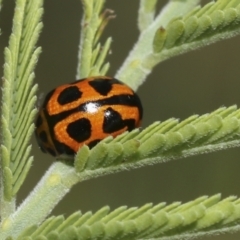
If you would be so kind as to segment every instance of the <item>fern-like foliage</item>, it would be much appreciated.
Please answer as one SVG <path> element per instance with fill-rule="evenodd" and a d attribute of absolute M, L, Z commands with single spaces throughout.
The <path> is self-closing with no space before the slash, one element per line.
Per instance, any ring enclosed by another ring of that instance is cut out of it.
<path fill-rule="evenodd" d="M 194 115 L 182 121 L 172 118 L 163 122 L 156 122 L 143 130 L 137 129 L 131 132 L 125 132 L 114 139 L 110 137 L 103 140 L 91 150 L 86 146 L 82 147 L 75 156 L 75 161 L 62 158 L 55 161 L 35 188 L 22 204 L 15 211 L 15 196 L 25 178 L 31 163 L 29 139 L 33 131 L 32 122 L 36 112 L 35 105 L 36 99 L 35 95 L 37 86 L 33 84 L 34 68 L 41 49 L 35 47 L 42 25 L 41 21 L 43 0 L 16 0 L 12 34 L 8 46 L 5 50 L 5 58 L 2 99 L 1 136 L 1 191 L 0 206 L 1 210 L 0 239 L 17 239 L 21 240 L 44 239 L 172 239 L 187 239 L 206 234 L 217 233 L 239 229 L 240 214 L 239 199 L 231 196 L 221 201 L 220 194 L 209 198 L 204 196 L 185 204 L 175 203 L 168 205 L 161 203 L 155 206 L 147 204 L 139 208 L 128 208 L 124 206 L 110 212 L 109 207 L 104 207 L 94 214 L 90 212 L 84 214 L 77 212 L 66 218 L 62 216 L 46 218 L 55 206 L 70 190 L 74 184 L 95 177 L 130 169 L 224 149 L 240 145 L 240 110 L 236 106 L 220 108 L 211 113 L 200 116 Z M 156 0 L 140 0 L 138 24 L 140 35 L 138 42 L 116 76 L 136 90 L 157 63 L 173 56 L 240 33 L 240 0 L 221 0 L 210 3 L 201 8 L 198 0 L 170 1 L 160 13 L 156 14 Z M 99 39 L 107 23 L 114 16 L 112 11 L 103 11 L 104 0 L 82 0 L 84 11 L 79 51 L 79 61 L 77 69 L 77 79 L 93 75 L 105 75 L 109 67 L 105 60 L 111 44 L 111 38 L 107 39 L 104 44 L 99 44 Z"/>
<path fill-rule="evenodd" d="M 42 0 L 17 0 L 13 22 L 13 30 L 9 42 L 9 46 L 5 48 L 5 57 L 4 72 L 2 94 L 1 139 L 1 178 L 2 187 L 1 202 L 3 210 L 4 202 L 14 202 L 14 198 L 25 178 L 32 164 L 33 157 L 30 157 L 31 146 L 29 143 L 30 138 L 34 130 L 33 120 L 35 116 L 36 112 L 35 106 L 37 85 L 33 85 L 34 74 L 34 70 L 41 48 L 36 48 L 35 45 L 42 27 L 40 20 L 43 13 Z"/>
<path fill-rule="evenodd" d="M 125 206 L 120 207 L 110 212 L 109 207 L 104 207 L 95 213 L 89 212 L 83 214 L 80 212 L 76 212 L 65 219 L 64 216 L 50 217 L 39 226 L 33 225 L 20 234 L 17 240 L 35 240 L 39 239 L 70 240 L 79 239 L 84 240 L 91 239 L 114 240 L 119 239 L 123 240 L 130 239 L 174 239 L 173 236 L 178 239 L 189 239 L 192 232 L 198 232 L 195 236 L 199 236 L 207 230 L 210 233 L 225 227 L 231 227 L 234 223 L 240 219 L 240 204 L 239 200 L 232 196 L 222 200 L 219 194 L 211 197 L 204 196 L 187 203 L 183 204 L 176 202 L 169 205 L 162 203 L 155 205 L 150 203 L 138 208 L 136 207 L 128 208 Z"/>
<path fill-rule="evenodd" d="M 170 1 L 166 7 L 165 11 L 161 12 L 154 18 L 154 11 L 155 1 L 140 1 L 144 5 L 139 9 L 145 9 L 147 4 L 149 12 L 144 14 L 144 10 L 142 10 L 139 16 L 141 20 L 139 25 L 141 29 L 145 26 L 139 37 L 137 42 L 123 65 L 117 73 L 116 77 L 127 83 L 135 90 L 141 85 L 147 76 L 156 65 L 161 62 L 174 56 L 208 45 L 212 43 L 238 35 L 240 32 L 240 6 L 239 1 L 233 0 L 223 0 L 213 1 L 200 8 L 198 4 L 199 1 Z M 144 21 L 147 21 L 149 25 L 147 27 Z M 187 5 L 182 10 L 182 5 Z M 148 47 L 142 47 L 146 45 L 146 42 Z"/>
<path fill-rule="evenodd" d="M 156 122 L 151 125 L 142 131 L 136 130 L 120 135 L 114 139 L 110 137 L 103 140 L 90 151 L 87 146 L 81 148 L 76 156 L 75 165 L 76 171 L 84 173 L 86 169 L 86 175 L 90 174 L 87 170 L 95 170 L 100 175 L 106 171 L 111 172 L 153 164 L 159 162 L 164 162 L 172 159 L 176 159 L 192 155 L 205 153 L 239 145 L 240 143 L 240 110 L 233 106 L 228 108 L 223 107 L 218 109 L 210 114 L 206 114 L 201 116 L 194 115 L 180 122 L 176 119 L 170 119 L 163 122 Z"/>
<path fill-rule="evenodd" d="M 79 50 L 79 59 L 77 71 L 77 79 L 84 78 L 90 76 L 105 76 L 110 66 L 109 62 L 103 63 L 109 50 L 112 40 L 110 36 L 102 46 L 99 42 L 99 39 L 101 36 L 105 27 L 110 19 L 114 17 L 112 10 L 106 10 L 101 14 L 105 0 L 93 1 L 84 0 L 83 3 L 84 9 L 84 13 L 81 25 L 83 26 L 80 39 Z"/>
<path fill-rule="evenodd" d="M 186 44 L 188 49 L 195 48 L 195 46 L 203 46 L 209 44 L 218 40 L 223 39 L 229 38 L 235 35 L 239 34 L 240 14 L 240 6 L 239 2 L 234 0 L 229 1 L 220 0 L 216 2 L 211 2 L 206 5 L 202 8 L 198 7 L 193 10 L 185 16 L 173 20 L 168 24 L 166 28 L 160 28 L 156 33 L 153 43 L 154 52 L 159 53 L 165 49 L 170 49 L 175 48 L 175 51 L 179 51 L 186 52 Z"/>
<path fill-rule="evenodd" d="M 189 156 L 195 154 L 201 154 L 217 150 L 236 146 L 240 144 L 240 110 L 235 106 L 227 108 L 223 107 L 211 113 L 200 116 L 194 115 L 181 122 L 175 119 L 170 119 L 162 123 L 157 122 L 142 131 L 137 130 L 120 135 L 114 139 L 108 138 L 102 141 L 91 150 L 86 146 L 81 148 L 76 156 L 75 163 L 75 168 L 64 163 L 55 163 L 25 202 L 21 205 L 13 215 L 14 222 L 11 217 L 3 224 L 0 236 L 6 236 L 10 231 L 13 236 L 19 236 L 19 229 L 23 229 L 32 224 L 37 224 L 43 221 L 46 216 L 51 210 L 69 190 L 76 183 L 89 179 L 112 173 L 157 163 Z"/>

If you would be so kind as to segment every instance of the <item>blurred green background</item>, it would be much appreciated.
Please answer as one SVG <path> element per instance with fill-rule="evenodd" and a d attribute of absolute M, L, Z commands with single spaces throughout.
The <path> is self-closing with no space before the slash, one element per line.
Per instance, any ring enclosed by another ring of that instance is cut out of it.
<path fill-rule="evenodd" d="M 63 214 L 68 215 L 79 209 L 85 212 L 91 210 L 95 211 L 105 205 L 109 205 L 113 209 L 121 205 L 140 206 L 149 202 L 156 204 L 163 201 L 169 203 L 176 201 L 186 202 L 203 195 L 212 195 L 221 192 L 223 197 L 234 195 L 240 196 L 240 176 L 239 172 L 240 166 L 240 149 L 231 149 L 230 150 L 189 158 L 107 176 L 84 182 L 75 186 L 56 208 L 52 214 Z M 239 65 L 240 57 L 240 37 L 236 37 L 169 60 L 158 65 L 138 92 L 142 100 L 144 108 L 144 115 L 143 128 L 157 120 L 165 120 L 171 117 L 183 119 L 193 114 L 201 114 L 213 111 L 221 106 L 228 106 L 240 103 L 240 69 Z M 36 80 L 39 84 L 39 94 L 46 93 L 57 85 L 75 80 L 79 37 L 80 21 L 82 14 L 81 0 L 59 0 L 57 1 L 45 1 L 44 28 L 39 43 L 43 49 L 36 71 Z M 137 14 L 139 1 L 120 0 L 107 0 L 106 7 L 115 10 L 117 17 L 111 21 L 104 34 L 102 41 L 109 35 L 113 37 L 112 54 L 108 57 L 111 64 L 109 75 L 113 76 L 122 63 L 138 37 L 137 20 Z M 51 156 L 43 154 L 39 149 L 33 137 L 33 152 L 35 159 L 32 169 L 18 197 L 18 203 L 22 202 L 54 160 Z M 14 0 L 4 0 L 0 18 L 2 33 L 0 46 L 2 51 L 7 44 L 9 35 L 11 31 L 11 24 L 14 5 Z M 203 239 L 230 240 L 239 239 L 240 234 L 207 237 Z M 168 1 L 159 1 L 159 9 Z M 3 66 L 3 57 L 1 53 L 0 59 Z"/>

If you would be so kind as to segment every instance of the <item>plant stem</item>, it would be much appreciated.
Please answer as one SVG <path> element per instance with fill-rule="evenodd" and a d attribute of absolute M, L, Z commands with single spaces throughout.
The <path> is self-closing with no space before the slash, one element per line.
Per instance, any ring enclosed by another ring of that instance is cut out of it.
<path fill-rule="evenodd" d="M 15 211 L 16 203 L 15 198 L 11 199 L 11 201 L 7 201 L 3 199 L 5 198 L 1 198 L 0 205 L 0 212 L 1 220 L 3 220 L 10 216 L 9 215 Z"/>
<path fill-rule="evenodd" d="M 73 185 L 79 181 L 79 178 L 75 172 L 74 168 L 61 162 L 55 162 L 50 168 L 32 192 L 18 208 L 14 214 L 3 221 L 0 227 L 0 239 L 4 239 L 8 236 L 17 237 L 23 229 L 34 224 L 40 224 L 50 213 L 53 209 L 59 202 L 67 193 Z"/>

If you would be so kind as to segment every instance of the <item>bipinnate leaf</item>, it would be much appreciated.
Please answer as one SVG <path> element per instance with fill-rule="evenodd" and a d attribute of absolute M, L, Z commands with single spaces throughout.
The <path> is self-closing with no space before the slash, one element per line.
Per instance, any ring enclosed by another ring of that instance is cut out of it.
<path fill-rule="evenodd" d="M 81 148 L 75 158 L 75 163 L 76 171 L 81 174 L 82 179 L 90 177 L 88 169 L 94 174 L 101 175 L 138 167 L 181 158 L 197 154 L 201 154 L 231 147 L 239 146 L 240 142 L 240 110 L 233 106 L 228 108 L 222 107 L 211 113 L 200 116 L 194 115 L 180 122 L 176 119 L 171 119 L 161 122 L 156 122 L 141 131 L 138 128 L 131 132 L 120 135 L 114 139 L 110 137 L 102 141 L 89 151 L 87 146 Z"/>
<path fill-rule="evenodd" d="M 31 147 L 29 141 L 34 130 L 33 121 L 35 117 L 36 111 L 35 107 L 36 103 L 36 96 L 37 85 L 33 85 L 34 75 L 34 69 L 38 59 L 41 49 L 35 46 L 42 28 L 41 18 L 43 13 L 43 7 L 42 9 L 43 0 L 17 0 L 14 15 L 12 33 L 9 42 L 9 46 L 5 48 L 5 57 L 4 72 L 2 94 L 2 107 L 1 128 L 2 144 L 1 148 L 2 156 L 1 169 L 8 169 L 8 171 L 3 171 L 3 177 L 4 199 L 8 201 L 16 194 L 24 180 L 30 168 L 32 161 L 30 154 Z M 12 176 L 11 181 L 9 181 L 10 171 Z"/>
<path fill-rule="evenodd" d="M 131 132 L 126 132 L 114 138 L 110 137 L 106 138 L 90 150 L 87 146 L 81 148 L 75 158 L 74 168 L 70 165 L 60 161 L 53 164 L 51 168 L 36 187 L 27 200 L 20 206 L 13 216 L 14 220 L 10 226 L 2 225 L 3 230 L 0 235 L 5 237 L 10 235 L 16 237 L 20 233 L 19 229 L 25 228 L 31 224 L 37 224 L 43 221 L 52 209 L 72 187 L 76 183 L 89 179 L 112 173 L 181 158 L 197 154 L 201 154 L 233 147 L 240 145 L 240 110 L 235 106 L 227 107 L 222 107 L 211 113 L 199 116 L 194 115 L 180 122 L 174 118 L 161 122 L 156 122 L 143 130 L 136 129 Z M 102 234 L 106 230 L 106 238 L 122 238 L 126 236 L 128 229 L 134 235 L 136 230 L 139 237 L 150 237 L 175 235 L 176 231 L 182 234 L 190 230 L 195 232 L 196 227 L 202 230 L 195 235 L 203 234 L 202 229 L 208 230 L 220 228 L 224 225 L 233 227 L 239 219 L 240 212 L 238 206 L 240 201 L 231 196 L 213 208 L 219 201 L 218 197 L 208 198 L 204 197 L 180 206 L 180 202 L 168 205 L 163 213 L 164 203 L 153 208 L 148 204 L 139 209 L 122 207 L 105 218 L 107 208 L 102 209 L 91 218 L 92 214 L 88 212 L 79 218 L 76 224 L 58 234 L 56 227 L 51 233 L 51 237 L 58 239 L 58 235 L 66 237 L 70 233 L 75 236 L 80 234 L 84 238 L 95 238 L 98 233 Z M 99 223 L 91 225 L 97 219 L 104 218 L 104 223 Z M 141 214 L 152 208 L 151 212 L 158 215 L 151 215 L 149 211 L 143 217 Z M 99 229 L 92 233 L 93 226 Z M 13 177 L 8 173 L 9 182 Z M 71 222 L 75 220 L 74 214 L 71 218 Z M 142 218 L 135 219 L 138 214 Z M 199 206 L 191 208 L 200 202 Z M 26 215 L 29 218 L 21 218 Z M 62 230 L 66 225 L 61 226 Z M 156 216 L 161 216 L 160 220 Z M 11 222 L 11 218 L 6 220 Z"/>
<path fill-rule="evenodd" d="M 195 48 L 207 45 L 220 40 L 229 38 L 240 33 L 240 2 L 235 0 L 225 1 L 227 0 L 219 0 L 215 2 L 211 2 L 207 4 L 201 8 L 197 7 L 189 13 L 184 16 L 172 20 L 165 28 L 161 27 L 156 32 L 153 42 L 153 48 L 155 53 L 160 53 L 164 51 L 164 55 L 171 55 L 170 49 L 174 49 L 174 54 L 188 51 Z"/>
<path fill-rule="evenodd" d="M 139 27 L 141 31 L 138 40 L 129 54 L 127 58 L 118 71 L 115 76 L 118 79 L 129 85 L 132 89 L 136 91 L 150 73 L 155 66 L 161 62 L 172 57 L 203 47 L 221 40 L 230 38 L 240 33 L 240 0 L 223 0 L 213 1 L 200 7 L 200 0 L 169 1 L 163 9 L 155 17 L 155 1 L 140 0 L 139 19 Z"/>
<path fill-rule="evenodd" d="M 39 226 L 31 226 L 24 230 L 17 238 L 17 240 L 54 239 L 58 240 L 93 239 L 111 240 L 118 239 L 171 239 L 171 236 L 177 237 L 177 239 L 187 239 L 206 234 L 221 233 L 221 227 L 230 230 L 238 223 L 240 216 L 240 200 L 232 196 L 222 200 L 219 194 L 211 197 L 203 196 L 182 205 L 179 201 L 169 205 L 165 203 L 154 205 L 150 203 L 146 204 L 141 207 L 128 208 L 123 206 L 111 211 L 109 207 L 104 207 L 95 213 L 89 212 L 83 214 L 79 212 L 74 213 L 65 219 L 63 216 L 51 217 L 44 222 Z"/>
<path fill-rule="evenodd" d="M 115 17 L 113 11 L 108 9 L 102 12 L 105 0 L 93 1 L 95 0 L 83 0 L 84 14 L 82 20 L 82 28 L 80 40 L 79 47 L 77 74 L 77 79 L 84 78 L 90 76 L 105 76 L 110 66 L 109 62 L 105 62 L 105 59 L 110 49 L 112 38 L 110 37 L 106 40 L 104 44 L 100 44 L 99 40 L 109 20 Z"/>
<path fill-rule="evenodd" d="M 14 216 L 14 222 L 10 226 L 0 233 L 0 237 L 9 235 L 18 236 L 19 232 L 19 224 L 23 229 L 31 224 L 37 224 L 43 221 L 49 213 L 54 207 L 71 188 L 75 184 L 82 181 L 112 173 L 131 169 L 144 166 L 182 158 L 197 154 L 201 154 L 233 147 L 239 146 L 240 142 L 240 110 L 235 106 L 227 108 L 222 107 L 211 113 L 200 116 L 194 115 L 180 122 L 176 119 L 171 119 L 161 122 L 156 122 L 143 130 L 136 129 L 130 133 L 126 132 L 114 138 L 109 137 L 105 139 L 98 144 L 91 150 L 86 146 L 82 147 L 75 157 L 74 169 L 71 164 L 60 161 L 54 163 L 47 173 L 33 191 L 30 196 L 24 203 L 20 205 Z M 182 218 L 177 212 L 175 216 L 171 216 L 169 223 L 170 228 L 174 228 Z M 123 213 L 118 212 L 118 220 L 124 219 L 126 215 L 134 214 L 135 208 L 131 208 Z M 202 210 L 198 208 L 198 212 L 191 212 L 184 224 L 202 213 Z M 111 236 L 120 234 L 117 229 L 122 229 L 122 223 L 116 222 L 116 227 L 114 232 L 108 232 Z M 81 229 L 81 233 L 85 236 L 91 236 L 89 226 L 87 226 Z M 79 226 L 88 220 L 90 213 L 86 213 L 78 222 Z M 210 198 L 203 203 L 207 206 L 211 206 L 215 198 Z M 238 212 L 234 212 L 226 222 L 230 222 L 230 219 L 234 219 Z M 180 203 L 175 203 L 169 206 L 167 210 L 175 208 Z M 219 219 L 218 212 L 214 211 L 215 216 Z M 132 222 L 128 222 L 127 226 L 132 226 Z M 228 209 L 229 200 L 227 201 L 226 208 Z M 22 216 L 28 216 L 28 218 L 22 218 Z M 198 222 L 204 225 L 206 222 Z M 183 208 L 192 204 L 190 203 Z M 75 234 L 75 230 L 71 229 Z"/>

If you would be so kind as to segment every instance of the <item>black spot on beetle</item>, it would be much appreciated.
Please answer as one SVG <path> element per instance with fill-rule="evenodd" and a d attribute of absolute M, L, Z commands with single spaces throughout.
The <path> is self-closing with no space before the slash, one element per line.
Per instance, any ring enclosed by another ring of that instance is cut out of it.
<path fill-rule="evenodd" d="M 111 80 L 100 79 L 96 79 L 94 80 L 89 82 L 89 85 L 93 88 L 94 88 L 95 91 L 104 96 L 105 96 L 111 91 L 112 87 L 112 85 Z"/>
<path fill-rule="evenodd" d="M 112 133 L 121 129 L 124 128 L 125 125 L 122 119 L 120 114 L 116 111 L 109 107 L 104 111 L 104 115 L 103 130 L 106 133 Z"/>
<path fill-rule="evenodd" d="M 82 97 L 82 92 L 77 88 L 79 87 L 74 86 L 70 86 L 68 87 L 61 92 L 58 97 L 58 103 L 62 105 L 70 103 L 77 100 Z"/>
<path fill-rule="evenodd" d="M 71 149 L 71 148 L 64 144 L 63 148 L 62 146 L 63 150 L 61 153 L 61 154 L 65 154 L 70 156 L 74 156 L 75 155 L 75 151 Z"/>
<path fill-rule="evenodd" d="M 46 148 L 47 152 L 53 156 L 56 157 L 57 155 L 57 153 L 53 150 L 50 148 Z"/>
<path fill-rule="evenodd" d="M 54 140 L 54 144 L 57 151 L 57 155 L 61 155 L 63 154 L 71 156 L 74 156 L 75 153 L 73 149 L 72 149 L 68 146 L 67 145 L 56 140 Z"/>
<path fill-rule="evenodd" d="M 95 145 L 101 141 L 101 139 L 97 139 L 92 141 L 88 144 L 88 146 L 90 149 L 94 147 Z"/>
<path fill-rule="evenodd" d="M 128 119 L 124 120 L 125 127 L 126 126 L 127 126 L 127 130 L 130 131 L 131 131 L 136 128 L 135 124 L 136 126 L 136 123 L 134 119 Z"/>
<path fill-rule="evenodd" d="M 122 129 L 127 126 L 127 130 L 131 131 L 132 130 L 135 128 L 135 120 L 133 119 L 129 119 L 123 120 L 120 114 L 116 111 L 109 107 L 104 111 L 104 115 L 103 130 L 106 133 L 114 133 L 114 132 Z"/>
<path fill-rule="evenodd" d="M 117 84 L 122 85 L 123 83 L 116 79 L 112 78 L 113 79 L 107 79 L 101 78 L 97 79 L 97 78 L 91 81 L 89 81 L 89 85 L 98 93 L 104 96 L 105 96 L 112 90 L 112 86 L 113 84 Z"/>
<path fill-rule="evenodd" d="M 91 124 L 89 120 L 85 118 L 81 118 L 71 123 L 67 126 L 67 132 L 71 138 L 72 138 L 78 142 L 82 142 L 88 139 L 91 135 Z"/>
<path fill-rule="evenodd" d="M 45 131 L 41 131 L 39 135 L 39 138 L 42 142 L 47 143 L 48 141 L 47 133 Z"/>
<path fill-rule="evenodd" d="M 41 126 L 43 122 L 43 120 L 41 116 L 39 115 L 37 118 L 35 125 L 37 128 Z"/>

